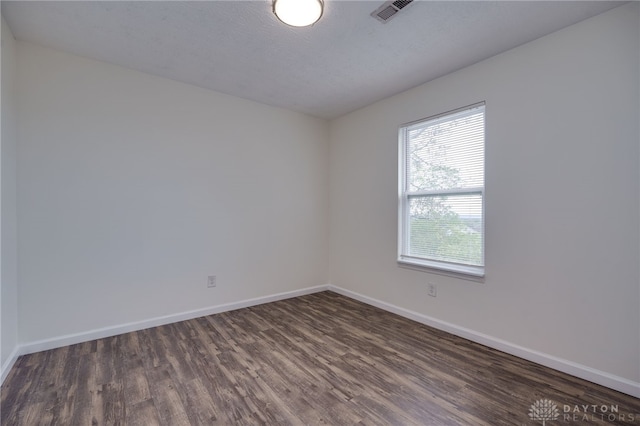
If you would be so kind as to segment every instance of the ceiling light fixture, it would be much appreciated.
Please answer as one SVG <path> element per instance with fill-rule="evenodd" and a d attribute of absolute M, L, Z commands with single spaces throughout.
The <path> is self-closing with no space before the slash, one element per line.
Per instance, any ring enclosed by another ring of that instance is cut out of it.
<path fill-rule="evenodd" d="M 296 27 L 303 27 L 311 25 L 318 21 L 322 15 L 324 4 L 323 0 L 273 0 L 273 12 L 279 20 L 288 25 Z"/>

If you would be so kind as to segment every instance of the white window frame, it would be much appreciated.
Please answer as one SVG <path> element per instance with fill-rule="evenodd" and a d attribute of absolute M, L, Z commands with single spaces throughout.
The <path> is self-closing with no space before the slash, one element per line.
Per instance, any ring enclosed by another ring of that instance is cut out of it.
<path fill-rule="evenodd" d="M 398 231 L 398 254 L 397 261 L 399 265 L 443 274 L 479 279 L 485 277 L 485 191 L 486 183 L 484 177 L 482 187 L 426 191 L 408 191 L 407 186 L 407 136 L 409 128 L 415 125 L 440 120 L 467 110 L 482 108 L 484 113 L 486 108 L 485 101 L 474 104 L 433 116 L 400 125 L 398 134 L 399 156 L 398 154 L 399 188 Z M 435 195 L 471 195 L 481 195 L 482 203 L 482 240 L 481 244 L 482 258 L 482 266 L 457 263 L 412 256 L 408 255 L 409 251 L 409 202 L 412 197 Z M 484 127 L 485 135 L 485 154 L 482 160 L 486 163 L 486 114 Z"/>

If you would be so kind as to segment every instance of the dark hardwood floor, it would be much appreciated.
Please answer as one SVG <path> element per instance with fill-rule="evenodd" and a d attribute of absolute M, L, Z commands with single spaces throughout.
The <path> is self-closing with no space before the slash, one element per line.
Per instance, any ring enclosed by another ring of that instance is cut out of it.
<path fill-rule="evenodd" d="M 640 424 L 640 400 L 488 348 L 330 292 L 324 292 L 111 337 L 20 357 L 1 388 L 1 425 L 232 425 L 236 424 L 299 425 L 449 425 L 541 425 L 544 417 L 547 425 Z M 558 411 L 529 417 L 531 407 L 537 400 L 553 400 Z M 572 412 L 565 413 L 565 404 Z"/>

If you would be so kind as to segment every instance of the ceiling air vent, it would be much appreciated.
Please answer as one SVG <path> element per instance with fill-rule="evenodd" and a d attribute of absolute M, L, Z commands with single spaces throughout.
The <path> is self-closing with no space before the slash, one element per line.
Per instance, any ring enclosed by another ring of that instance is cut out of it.
<path fill-rule="evenodd" d="M 371 16 L 383 23 L 385 23 L 398 13 L 401 10 L 414 0 L 397 0 L 395 1 L 388 1 L 371 13 Z"/>

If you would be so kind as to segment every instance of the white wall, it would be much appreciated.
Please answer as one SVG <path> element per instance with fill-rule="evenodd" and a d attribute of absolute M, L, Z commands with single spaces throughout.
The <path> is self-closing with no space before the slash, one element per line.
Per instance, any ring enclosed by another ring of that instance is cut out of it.
<path fill-rule="evenodd" d="M 1 168 L 0 233 L 1 237 L 0 276 L 0 367 L 0 375 L 6 373 L 9 365 L 13 360 L 18 343 L 18 310 L 17 263 L 17 242 L 16 193 L 16 145 L 17 141 L 16 122 L 15 91 L 16 43 L 7 24 L 2 17 L 1 52 L 1 139 L 0 146 Z"/>
<path fill-rule="evenodd" d="M 325 121 L 33 45 L 18 42 L 19 135 L 18 162 L 19 268 L 20 283 L 19 334 L 21 342 L 31 342 L 98 329 L 328 283 L 328 126 Z M 207 275 L 217 275 L 217 288 L 206 289 Z"/>
<path fill-rule="evenodd" d="M 639 6 L 636 2 L 611 11 L 337 119 L 331 123 L 330 172 L 331 281 L 336 286 L 461 327 L 632 381 L 640 382 L 639 206 L 640 202 L 639 149 Z M 482 283 L 400 268 L 396 263 L 397 178 L 397 133 L 398 125 L 484 100 L 486 104 L 486 280 Z M 427 282 L 438 285 L 438 298 L 427 297 Z"/>

